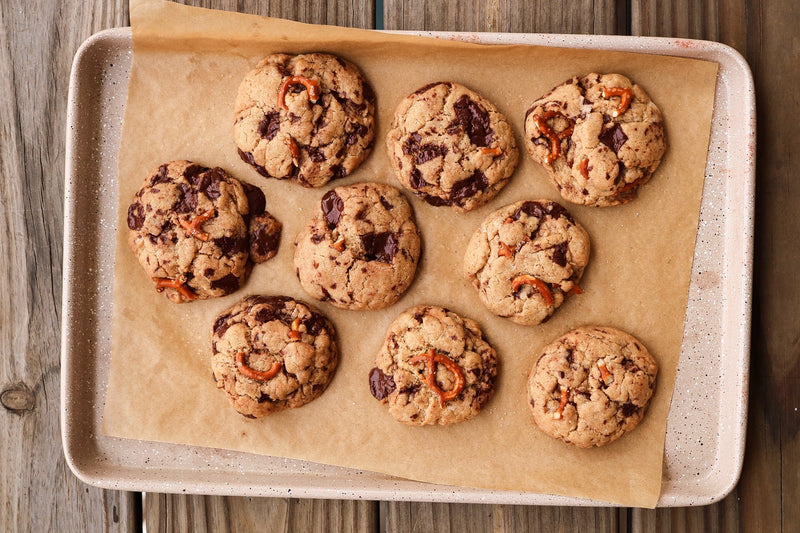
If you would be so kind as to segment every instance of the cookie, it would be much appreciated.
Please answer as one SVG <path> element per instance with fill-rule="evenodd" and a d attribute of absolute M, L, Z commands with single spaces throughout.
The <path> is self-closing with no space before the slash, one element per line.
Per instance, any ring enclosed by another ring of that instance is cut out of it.
<path fill-rule="evenodd" d="M 544 348 L 528 379 L 527 396 L 534 420 L 540 429 L 548 435 L 582 448 L 601 446 L 614 441 L 637 426 L 643 417 L 655 388 L 658 365 L 643 344 L 627 333 L 610 327 L 581 327 L 567 333 Z"/>
<path fill-rule="evenodd" d="M 392 186 L 376 183 L 358 183 L 333 189 L 325 194 L 316 208 L 312 218 L 296 238 L 294 260 L 297 276 L 304 290 L 316 299 L 329 302 L 339 308 L 356 310 L 385 308 L 397 301 L 413 281 L 420 254 L 420 238 L 410 205 L 400 191 Z"/>
<path fill-rule="evenodd" d="M 372 395 L 388 407 L 391 415 L 399 421 L 409 425 L 448 425 L 474 418 L 493 395 L 497 368 L 496 352 L 485 339 L 477 323 L 441 307 L 423 305 L 410 308 L 397 317 L 388 329 L 383 346 L 376 358 L 376 365 L 369 373 L 369 384 Z"/>
<path fill-rule="evenodd" d="M 371 87 L 359 69 L 354 64 L 330 54 L 311 53 L 298 55 L 274 54 L 263 59 L 241 82 L 235 103 L 234 138 L 240 157 L 265 177 L 281 179 L 290 178 L 305 187 L 320 187 L 332 179 L 346 176 L 356 169 L 369 154 L 373 145 L 375 98 Z"/>
<path fill-rule="evenodd" d="M 590 256 L 590 240 L 588 234 L 562 205 L 548 200 L 520 201 L 506 206 L 489 215 L 471 237 L 465 252 L 463 270 L 465 277 L 472 283 L 484 305 L 493 313 L 523 325 L 534 325 L 547 321 L 570 294 L 581 294 L 579 283 Z"/>
<path fill-rule="evenodd" d="M 338 353 L 333 325 L 322 314 L 304 303 L 285 296 L 249 296 L 216 317 L 212 330 L 212 369 L 217 388 L 223 390 L 234 409 L 248 418 L 259 418 L 285 409 L 300 407 L 319 397 L 333 378 L 338 361 Z"/>
<path fill-rule="evenodd" d="M 386 141 L 389 157 L 398 181 L 417 196 L 434 206 L 447 205 L 460 212 L 467 212 L 483 205 L 494 197 L 508 182 L 517 164 L 519 155 L 512 129 L 504 116 L 484 97 L 459 84 L 451 82 L 439 82 L 424 86 L 408 96 L 397 107 Z"/>
<path fill-rule="evenodd" d="M 533 103 L 525 115 L 525 129 L 527 150 L 534 160 L 542 164 L 563 198 L 572 203 L 602 207 L 627 203 L 636 198 L 638 188 L 647 183 L 659 165 L 666 150 L 666 140 L 662 114 L 643 89 L 621 74 L 592 74 L 581 77 L 573 77 Z"/>
<path fill-rule="evenodd" d="M 252 262 L 263 262 L 275 255 L 279 242 L 281 224 L 265 211 L 266 202 L 262 191 L 256 187 L 240 182 L 219 168 L 207 168 L 189 161 L 173 161 L 162 165 L 146 178 L 129 207 L 127 217 L 129 232 L 128 243 L 141 265 L 160 291 L 175 303 L 224 296 L 237 290 L 249 272 Z"/>

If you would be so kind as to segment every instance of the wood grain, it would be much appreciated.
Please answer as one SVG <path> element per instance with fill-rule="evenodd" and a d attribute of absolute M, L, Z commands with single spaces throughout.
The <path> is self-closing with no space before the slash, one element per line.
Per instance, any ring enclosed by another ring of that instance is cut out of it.
<path fill-rule="evenodd" d="M 551 0 L 477 0 L 467 3 L 444 0 L 384 0 L 383 20 L 385 29 L 456 31 L 559 33 L 574 33 L 615 34 L 625 29 L 619 27 L 617 2 L 613 0 L 574 0 L 559 3 L 556 7 Z"/>
<path fill-rule="evenodd" d="M 363 501 L 308 500 L 281 498 L 260 498 L 150 494 L 145 495 L 144 504 L 145 523 L 148 532 L 168 533 L 185 531 L 222 533 L 247 531 L 278 532 L 345 532 L 364 533 L 376 530 L 378 520 L 376 502 Z"/>
<path fill-rule="evenodd" d="M 89 488 L 72 476 L 61 452 L 59 425 L 59 380 L 63 180 L 65 135 L 64 130 L 69 72 L 73 56 L 81 42 L 99 29 L 126 24 L 126 8 L 112 1 L 94 0 L 65 3 L 55 0 L 31 1 L 7 0 L 0 6 L 0 206 L 0 294 L 0 339 L 3 351 L 0 363 L 0 531 L 134 531 L 140 512 L 136 495 Z"/>

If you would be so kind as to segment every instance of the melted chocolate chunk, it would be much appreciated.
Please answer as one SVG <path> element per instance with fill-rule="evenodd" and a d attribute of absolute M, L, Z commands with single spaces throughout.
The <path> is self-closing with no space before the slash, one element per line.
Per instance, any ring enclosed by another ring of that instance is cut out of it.
<path fill-rule="evenodd" d="M 357 143 L 359 138 L 366 136 L 368 129 L 365 125 L 359 124 L 353 124 L 353 128 L 347 128 L 351 131 L 347 131 L 345 143 L 348 146 L 350 146 Z"/>
<path fill-rule="evenodd" d="M 423 178 L 419 170 L 415 168 L 411 171 L 409 179 L 411 187 L 415 189 L 420 189 L 424 187 L 427 183 Z"/>
<path fill-rule="evenodd" d="M 270 396 L 264 393 L 261 393 L 257 401 L 257 403 L 261 403 L 270 402 L 274 401 Z"/>
<path fill-rule="evenodd" d="M 265 256 L 273 252 L 278 249 L 280 238 L 280 232 L 269 233 L 267 225 L 258 225 L 250 236 L 250 242 L 251 248 L 255 251 L 257 255 Z"/>
<path fill-rule="evenodd" d="M 228 321 L 232 315 L 230 314 L 225 314 L 216 318 L 216 319 L 213 325 L 213 330 L 215 335 L 221 338 L 225 333 L 230 326 L 231 325 Z"/>
<path fill-rule="evenodd" d="M 344 206 L 344 202 L 338 195 L 335 190 L 331 190 L 322 197 L 321 204 L 322 211 L 329 228 L 332 229 L 336 227 L 341 217 Z"/>
<path fill-rule="evenodd" d="M 238 289 L 240 285 L 240 279 L 233 274 L 229 274 L 224 277 L 218 280 L 211 281 L 211 289 L 220 289 L 227 294 L 231 293 Z"/>
<path fill-rule="evenodd" d="M 447 148 L 442 145 L 426 144 L 419 147 L 419 150 L 414 155 L 413 160 L 415 164 L 419 165 L 438 157 L 442 157 L 447 153 Z"/>
<path fill-rule="evenodd" d="M 142 204 L 138 202 L 135 202 L 129 206 L 127 217 L 127 223 L 128 227 L 132 230 L 138 230 L 142 228 L 144 221 L 145 217 L 144 208 Z"/>
<path fill-rule="evenodd" d="M 180 214 L 194 212 L 197 206 L 197 191 L 182 183 L 177 186 L 180 193 L 181 194 L 173 207 L 173 211 Z"/>
<path fill-rule="evenodd" d="M 326 236 L 321 234 L 312 234 L 310 238 L 311 242 L 315 244 L 319 244 L 320 243 L 326 239 Z"/>
<path fill-rule="evenodd" d="M 305 149 L 307 152 L 311 161 L 315 163 L 320 163 L 325 161 L 325 156 L 322 149 L 318 147 L 306 146 Z"/>
<path fill-rule="evenodd" d="M 236 254 L 246 251 L 248 247 L 247 239 L 242 237 L 233 237 L 224 236 L 213 239 L 214 244 L 218 246 L 222 252 L 227 257 L 231 257 Z"/>
<path fill-rule="evenodd" d="M 209 169 L 206 167 L 204 167 L 198 164 L 193 164 L 184 169 L 183 176 L 188 180 L 194 182 L 197 176 L 207 171 Z"/>
<path fill-rule="evenodd" d="M 600 142 L 601 142 L 607 146 L 617 154 L 624 143 L 629 139 L 622 129 L 619 124 L 615 124 L 610 128 L 604 128 L 599 137 Z"/>
<path fill-rule="evenodd" d="M 563 242 L 553 247 L 553 253 L 552 258 L 555 263 L 563 268 L 566 266 L 567 262 L 566 254 L 567 250 L 567 243 Z"/>
<path fill-rule="evenodd" d="M 252 154 L 248 152 L 245 152 L 240 149 L 237 149 L 239 155 L 242 160 L 254 167 L 259 174 L 265 177 L 271 177 L 270 175 L 264 167 L 256 163 Z"/>
<path fill-rule="evenodd" d="M 311 317 L 304 320 L 303 323 L 306 327 L 306 331 L 310 334 L 315 336 L 320 334 L 322 332 L 328 330 L 328 323 L 327 319 L 316 313 L 312 313 Z"/>
<path fill-rule="evenodd" d="M 488 179 L 480 170 L 476 170 L 469 178 L 456 182 L 450 192 L 449 201 L 460 205 L 467 199 L 473 197 L 487 188 L 489 184 Z"/>
<path fill-rule="evenodd" d="M 259 188 L 249 184 L 241 182 L 248 200 L 249 212 L 249 216 L 255 216 L 262 215 L 266 209 L 266 200 L 263 191 Z"/>
<path fill-rule="evenodd" d="M 330 170 L 331 170 L 332 174 L 332 179 L 335 179 L 342 178 L 346 175 L 346 171 L 344 167 L 340 165 L 333 165 Z"/>
<path fill-rule="evenodd" d="M 512 214 L 511 218 L 518 221 L 522 213 L 541 219 L 547 214 L 556 219 L 563 217 L 574 223 L 574 220 L 568 211 L 559 204 L 555 202 L 549 202 L 545 205 L 535 201 L 526 201 Z"/>
<path fill-rule="evenodd" d="M 436 207 L 449 205 L 453 202 L 449 201 L 449 200 L 419 192 L 417 195 L 429 204 Z"/>
<path fill-rule="evenodd" d="M 258 126 L 258 132 L 261 137 L 267 140 L 271 140 L 276 136 L 280 129 L 280 113 L 277 111 L 271 111 L 265 115 L 265 116 L 260 122 Z"/>
<path fill-rule="evenodd" d="M 165 163 L 159 167 L 157 174 L 153 175 L 150 182 L 151 186 L 161 183 L 166 183 L 170 181 L 170 179 L 168 176 L 168 167 Z"/>
<path fill-rule="evenodd" d="M 392 210 L 394 207 L 385 197 L 381 195 L 379 198 L 379 200 L 383 207 L 388 211 L 388 210 Z"/>
<path fill-rule="evenodd" d="M 212 200 L 219 198 L 221 191 L 220 187 L 222 182 L 226 180 L 225 175 L 221 169 L 215 168 L 203 174 L 203 177 L 201 181 L 202 186 L 197 188 L 205 193 L 208 198 Z"/>
<path fill-rule="evenodd" d="M 492 141 L 494 132 L 491 128 L 489 122 L 489 114 L 476 102 L 464 94 L 455 102 L 454 107 L 456 118 L 454 122 L 463 127 L 473 144 L 480 147 L 487 147 Z"/>
<path fill-rule="evenodd" d="M 418 89 L 413 93 L 416 94 L 421 94 L 427 91 L 433 87 L 437 85 L 444 84 L 449 86 L 450 84 L 446 82 L 434 82 L 423 86 Z"/>
<path fill-rule="evenodd" d="M 391 263 L 398 249 L 397 240 L 393 233 L 389 232 L 377 233 L 368 233 L 361 236 L 361 241 L 365 254 L 367 261 L 375 260 L 386 263 Z"/>
<path fill-rule="evenodd" d="M 624 417 L 629 417 L 635 413 L 639 409 L 634 403 L 627 402 L 621 406 L 621 412 Z"/>

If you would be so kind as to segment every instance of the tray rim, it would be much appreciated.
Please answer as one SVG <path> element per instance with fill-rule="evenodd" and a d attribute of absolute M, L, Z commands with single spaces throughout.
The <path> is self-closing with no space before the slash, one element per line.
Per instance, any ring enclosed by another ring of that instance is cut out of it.
<path fill-rule="evenodd" d="M 74 180 L 78 166 L 71 156 L 75 149 L 74 131 L 78 118 L 74 95 L 79 90 L 82 61 L 94 47 L 116 41 L 132 48 L 131 27 L 105 29 L 89 37 L 75 53 L 70 77 L 67 115 L 66 158 L 64 204 L 64 240 L 61 349 L 61 405 L 60 416 L 63 452 L 70 470 L 82 481 L 97 487 L 119 490 L 254 496 L 288 496 L 299 497 L 389 500 L 556 505 L 610 505 L 593 500 L 528 492 L 502 491 L 433 485 L 383 476 L 393 488 L 353 489 L 346 483 L 332 486 L 327 480 L 336 478 L 336 472 L 324 472 L 326 468 L 361 473 L 353 470 L 319 465 L 323 471 L 314 473 L 316 483 L 302 487 L 292 486 L 292 479 L 297 473 L 265 473 L 280 481 L 270 486 L 254 487 L 248 483 L 207 479 L 186 481 L 172 486 L 158 480 L 153 469 L 143 469 L 130 466 L 92 463 L 97 457 L 86 459 L 86 450 L 75 449 L 74 400 L 70 387 L 76 355 L 70 349 L 71 326 L 78 310 L 71 305 L 74 299 L 70 280 L 74 279 L 73 242 L 76 218 Z M 710 41 L 656 37 L 557 34 L 412 31 L 389 31 L 396 33 L 491 44 L 521 44 L 668 55 L 716 61 L 723 68 L 736 70 L 744 85 L 747 107 L 742 114 L 751 138 L 755 139 L 755 95 L 752 74 L 746 61 L 736 50 L 726 45 Z M 726 340 L 735 350 L 741 370 L 736 381 L 739 402 L 731 407 L 739 430 L 730 446 L 737 457 L 734 466 L 721 481 L 717 494 L 693 496 L 662 491 L 658 506 L 706 505 L 724 499 L 737 484 L 742 471 L 746 433 L 751 311 L 755 176 L 755 140 L 741 172 L 746 195 L 740 212 L 745 215 L 744 239 L 739 240 L 744 261 L 737 284 L 741 289 L 741 297 L 733 307 L 734 315 L 738 312 L 741 319 L 734 338 Z M 658 50 L 642 50 L 643 43 Z M 173 446 L 165 443 L 151 443 L 155 446 Z M 286 459 L 290 463 L 315 464 Z M 96 434 L 94 438 L 115 439 Z M 186 474 L 185 469 L 173 472 Z"/>

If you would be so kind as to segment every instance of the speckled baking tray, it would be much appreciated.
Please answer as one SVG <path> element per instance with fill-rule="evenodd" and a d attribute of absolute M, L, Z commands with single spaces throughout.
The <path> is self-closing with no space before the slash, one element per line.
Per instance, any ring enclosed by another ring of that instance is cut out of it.
<path fill-rule="evenodd" d="M 69 467 L 80 479 L 94 486 L 122 490 L 230 495 L 551 505 L 605 505 L 596 501 L 535 493 L 485 490 L 420 483 L 375 473 L 294 460 L 215 449 L 114 438 L 102 435 L 101 424 L 111 350 L 111 316 L 117 187 L 117 153 L 132 57 L 132 39 L 129 27 L 99 32 L 84 43 L 75 57 L 70 84 L 67 121 L 62 342 L 61 413 L 63 447 Z M 526 44 L 673 55 L 715 61 L 720 64 L 707 165 L 680 362 L 668 419 L 660 506 L 705 505 L 728 495 L 739 479 L 744 454 L 749 360 L 755 157 L 755 102 L 751 72 L 742 57 L 729 47 L 712 42 L 658 38 L 524 34 L 471 34 L 426 32 L 420 35 L 485 43 Z"/>

